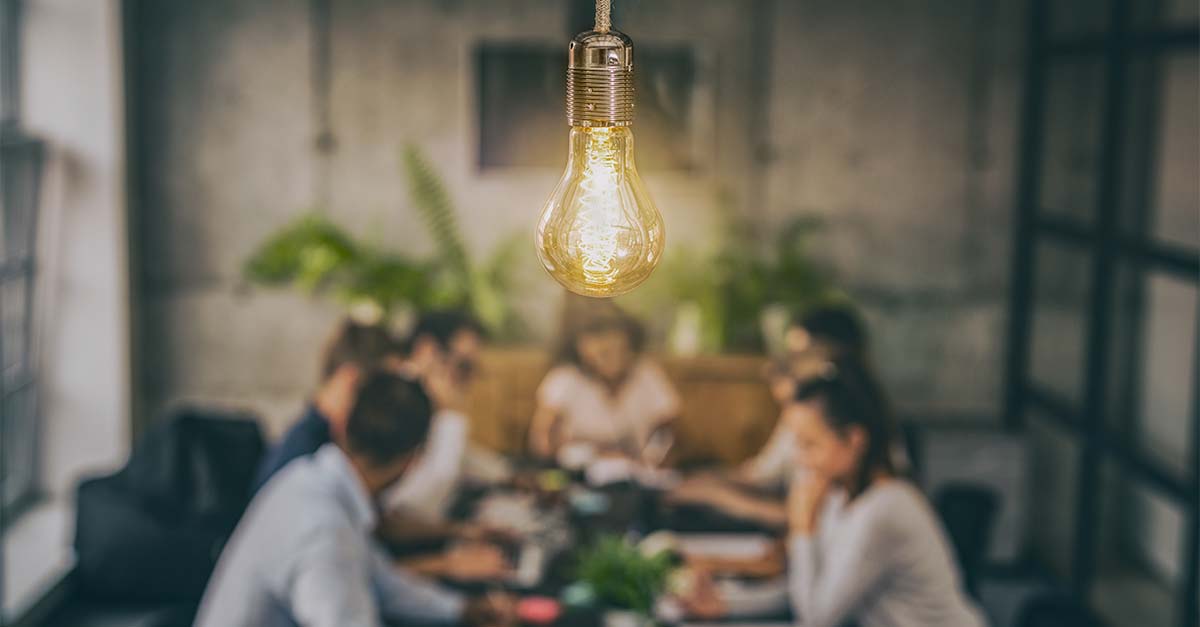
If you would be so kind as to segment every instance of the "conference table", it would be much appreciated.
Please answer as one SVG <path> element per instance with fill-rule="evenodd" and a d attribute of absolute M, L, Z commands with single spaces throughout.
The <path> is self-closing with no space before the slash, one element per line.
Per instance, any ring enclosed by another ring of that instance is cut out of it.
<path fill-rule="evenodd" d="M 677 506 L 668 503 L 663 490 L 632 480 L 621 480 L 602 485 L 589 484 L 580 473 L 570 473 L 523 460 L 518 465 L 517 480 L 500 485 L 465 487 L 449 513 L 452 519 L 504 525 L 515 522 L 518 527 L 534 519 L 539 530 L 509 548 L 508 554 L 514 565 L 516 576 L 509 582 L 445 582 L 472 595 L 503 588 L 520 598 L 535 596 L 561 600 L 569 587 L 576 582 L 577 555 L 582 548 L 591 546 L 600 538 L 613 535 L 638 539 L 659 531 L 672 531 L 677 538 L 702 534 L 706 538 L 744 538 L 749 535 L 774 536 L 775 532 L 754 523 L 733 518 L 703 506 Z M 596 603 L 580 605 L 561 603 L 561 616 L 550 624 L 554 627 L 601 627 L 607 609 Z M 755 616 L 752 622 L 783 622 L 791 618 L 785 609 L 772 614 Z M 717 619 L 745 623 L 750 621 L 744 618 Z M 546 489 L 546 483 L 557 483 L 553 489 Z M 560 478 L 555 481 L 544 481 L 547 476 Z"/>

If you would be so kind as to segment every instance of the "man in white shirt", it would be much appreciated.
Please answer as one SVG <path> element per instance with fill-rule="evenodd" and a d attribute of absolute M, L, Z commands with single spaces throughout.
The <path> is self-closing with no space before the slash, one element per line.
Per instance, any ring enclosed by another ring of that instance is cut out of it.
<path fill-rule="evenodd" d="M 444 622 L 462 621 L 477 625 L 497 625 L 512 622 L 512 603 L 487 599 L 470 601 L 395 569 L 374 537 L 378 496 L 406 473 L 429 430 L 433 406 L 420 385 L 392 374 L 375 373 L 366 378 L 346 421 L 343 448 L 329 442 L 312 455 L 296 458 L 260 489 L 223 552 L 205 594 L 195 623 L 197 627 L 379 627 L 385 617 Z"/>
<path fill-rule="evenodd" d="M 420 317 L 403 348 L 403 357 L 395 353 L 385 361 L 385 368 L 421 382 L 438 405 L 425 451 L 412 470 L 384 499 L 387 509 L 402 511 L 430 521 L 440 521 L 451 503 L 452 497 L 461 479 L 469 441 L 469 423 L 466 413 L 466 399 L 483 341 L 483 328 L 466 314 L 455 311 L 437 311 L 424 314 Z"/>

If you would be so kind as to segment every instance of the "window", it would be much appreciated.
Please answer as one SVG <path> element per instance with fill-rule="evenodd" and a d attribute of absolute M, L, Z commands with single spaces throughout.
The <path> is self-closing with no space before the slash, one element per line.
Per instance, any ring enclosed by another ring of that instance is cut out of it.
<path fill-rule="evenodd" d="M 1199 164 L 1197 50 L 1200 45 L 1196 3 L 1173 0 L 1033 1 L 1021 142 L 1010 341 L 1005 413 L 1011 427 L 1024 427 L 1033 443 L 1039 479 L 1033 502 L 1049 520 L 1035 532 L 1034 545 L 1046 566 L 1112 625 L 1197 625 L 1200 477 L 1197 439 L 1200 433 L 1200 191 L 1194 178 Z"/>
<path fill-rule="evenodd" d="M 16 71 L 18 62 L 19 4 L 16 0 L 2 0 L 0 7 L 0 103 L 3 120 L 0 124 L 0 505 L 6 517 L 20 510 L 20 506 L 33 495 L 36 481 L 37 396 L 33 309 L 36 272 L 36 235 L 38 184 L 40 178 L 42 145 L 20 131 Z"/>

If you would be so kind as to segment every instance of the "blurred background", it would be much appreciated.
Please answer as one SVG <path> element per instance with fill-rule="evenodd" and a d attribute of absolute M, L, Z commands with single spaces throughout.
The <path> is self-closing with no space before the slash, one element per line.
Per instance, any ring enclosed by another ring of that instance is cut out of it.
<path fill-rule="evenodd" d="M 999 599 L 1039 586 L 1061 589 L 1115 625 L 1197 625 L 1197 545 L 1198 295 L 1200 240 L 1200 78 L 1196 0 L 902 0 L 617 0 L 612 21 L 637 45 L 637 164 L 667 222 L 667 253 L 652 280 L 619 302 L 642 317 L 685 400 L 681 443 L 688 458 L 737 462 L 762 444 L 778 415 L 760 378 L 763 361 L 778 350 L 784 321 L 810 303 L 831 298 L 852 302 L 870 323 L 874 358 L 899 412 L 921 443 L 924 485 L 971 479 L 992 485 L 1004 502 L 990 551 Z M 137 436 L 173 407 L 199 403 L 250 411 L 273 437 L 299 412 L 316 379 L 319 349 L 342 314 L 367 311 L 401 330 L 416 311 L 450 304 L 472 308 L 492 333 L 472 417 L 479 442 L 518 455 L 558 321 L 563 291 L 538 267 L 531 240 L 536 218 L 566 164 L 565 43 L 592 24 L 593 2 L 570 0 L 205 0 L 4 0 L 0 35 L 3 244 L 0 283 L 3 431 L 4 615 L 10 622 L 49 602 L 71 564 L 72 492 L 80 477 L 120 467 Z"/>

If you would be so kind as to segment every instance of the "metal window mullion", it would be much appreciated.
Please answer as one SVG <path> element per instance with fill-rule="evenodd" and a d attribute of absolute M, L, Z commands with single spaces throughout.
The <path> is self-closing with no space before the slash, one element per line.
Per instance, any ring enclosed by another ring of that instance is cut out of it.
<path fill-rule="evenodd" d="M 1127 332 L 1121 337 L 1117 354 L 1125 356 L 1125 368 L 1116 384 L 1120 386 L 1116 416 L 1120 422 L 1115 433 L 1108 433 L 1108 424 L 1104 425 L 1109 440 L 1120 438 L 1126 448 L 1135 453 L 1141 449 L 1140 408 L 1143 392 L 1141 383 L 1144 364 L 1141 356 L 1145 346 L 1146 277 L 1153 270 L 1144 252 L 1149 230 L 1149 208 L 1154 204 L 1155 190 L 1152 180 L 1157 169 L 1158 123 L 1161 100 L 1162 79 L 1157 55 L 1138 56 L 1138 62 L 1146 61 L 1145 75 L 1125 81 L 1130 87 L 1126 96 L 1133 101 L 1127 116 L 1131 121 L 1130 145 L 1125 158 L 1121 160 L 1122 171 L 1131 177 L 1124 184 L 1129 193 L 1118 194 L 1117 223 L 1122 259 L 1129 271 L 1129 294 L 1115 293 L 1114 307 L 1121 308 L 1128 304 Z M 1119 269 L 1113 278 L 1119 278 Z"/>
<path fill-rule="evenodd" d="M 1186 508 L 1197 498 L 1189 480 L 1178 476 L 1143 452 L 1130 446 L 1124 439 L 1100 434 L 1100 451 L 1122 469 L 1135 475 L 1139 481 L 1148 484 L 1174 502 Z M 1037 415 L 1057 424 L 1072 434 L 1073 438 L 1080 439 L 1085 435 L 1083 422 L 1078 413 L 1071 409 L 1069 403 L 1050 392 L 1032 385 L 1027 391 L 1029 403 L 1041 410 Z"/>
<path fill-rule="evenodd" d="M 1130 51 L 1142 53 L 1166 53 L 1197 48 L 1199 28 L 1193 26 L 1165 28 L 1143 33 L 1128 34 L 1125 48 Z M 1054 58 L 1084 57 L 1105 53 L 1107 43 L 1104 36 L 1083 36 L 1070 39 L 1048 42 L 1047 47 L 1047 57 Z"/>
<path fill-rule="evenodd" d="M 1200 587 L 1200 551 L 1200 379 L 1196 378 L 1200 375 L 1200 313 L 1198 313 L 1196 323 L 1196 336 L 1193 359 L 1191 435 L 1189 457 L 1189 478 L 1191 497 L 1183 530 L 1184 564 L 1183 586 L 1178 608 L 1179 624 L 1185 627 L 1198 627 L 1200 623 L 1200 604 L 1197 599 L 1198 591 Z"/>
<path fill-rule="evenodd" d="M 1028 2 L 1029 20 L 1029 38 L 1022 109 L 1022 128 L 1018 158 L 1018 187 L 1013 245 L 1012 280 L 1010 302 L 1003 416 L 1005 426 L 1012 431 L 1023 425 L 1024 402 L 1023 389 L 1029 371 L 1030 337 L 1034 283 L 1033 276 L 1037 211 L 1040 184 L 1045 90 L 1044 48 L 1046 35 L 1047 3 L 1036 0 Z"/>
<path fill-rule="evenodd" d="M 40 394 L 37 388 L 41 343 L 35 341 L 40 330 L 34 324 L 35 316 L 37 265 L 36 259 L 40 206 L 40 197 L 39 193 L 44 155 L 44 146 L 39 143 L 29 147 L 32 173 L 30 178 L 33 184 L 27 198 L 29 214 L 26 229 L 28 239 L 26 246 L 29 258 L 25 266 L 24 305 L 24 353 L 21 357 L 24 374 L 35 386 L 31 389 L 20 393 L 28 395 L 20 405 L 24 413 L 23 419 L 31 422 L 27 427 L 30 436 L 30 473 L 21 493 L 31 496 L 41 488 L 41 475 L 40 469 L 42 449 L 40 445 L 42 429 Z"/>
<path fill-rule="evenodd" d="M 20 115 L 19 79 L 20 57 L 20 3 L 16 0 L 0 0 L 0 44 L 3 48 L 0 52 L 0 126 L 15 125 Z"/>
<path fill-rule="evenodd" d="M 1093 243 L 1093 257 L 1085 371 L 1084 404 L 1080 419 L 1083 435 L 1080 459 L 1071 586 L 1075 597 L 1086 604 L 1095 574 L 1097 543 L 1096 522 L 1101 503 L 1099 491 L 1103 444 L 1103 429 L 1106 406 L 1106 383 L 1108 378 L 1110 321 L 1112 304 L 1112 274 L 1119 251 L 1116 223 L 1116 211 L 1119 200 L 1122 150 L 1124 137 L 1125 43 L 1129 0 L 1117 0 L 1112 7 L 1111 27 L 1105 52 L 1106 77 L 1100 159 L 1097 174 L 1096 238 Z"/>

